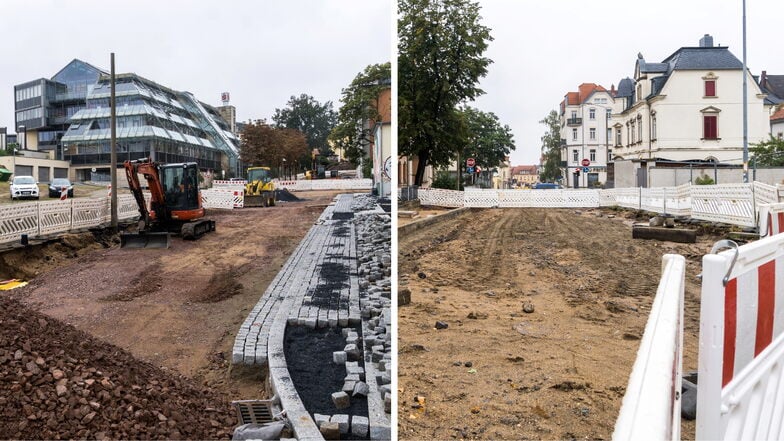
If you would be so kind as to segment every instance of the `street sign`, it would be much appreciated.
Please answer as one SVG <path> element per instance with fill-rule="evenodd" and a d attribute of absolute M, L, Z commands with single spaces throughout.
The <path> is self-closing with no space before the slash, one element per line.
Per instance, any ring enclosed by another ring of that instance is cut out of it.
<path fill-rule="evenodd" d="M 584 173 L 588 173 L 589 171 L 589 167 L 583 167 L 583 171 Z"/>
<path fill-rule="evenodd" d="M 480 173 L 481 171 L 481 169 L 478 165 L 476 168 L 476 173 Z"/>
<path fill-rule="evenodd" d="M 471 174 L 475 172 L 474 167 L 467 167 L 466 169 L 466 173 Z"/>
<path fill-rule="evenodd" d="M 586 158 L 584 158 L 583 160 L 582 158 L 581 165 L 584 167 L 586 167 L 590 165 L 590 160 Z"/>
<path fill-rule="evenodd" d="M 470 167 L 474 167 L 475 165 L 475 159 L 473 158 L 467 158 L 466 163 L 467 166 Z"/>

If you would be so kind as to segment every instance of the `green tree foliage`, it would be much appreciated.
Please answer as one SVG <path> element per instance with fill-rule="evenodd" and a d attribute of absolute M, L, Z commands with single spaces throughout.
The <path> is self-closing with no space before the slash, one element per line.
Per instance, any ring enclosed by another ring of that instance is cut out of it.
<path fill-rule="evenodd" d="M 456 179 L 447 171 L 438 171 L 431 184 L 431 188 L 439 188 L 444 189 L 455 190 L 457 185 Z M 464 189 L 461 181 L 460 190 Z"/>
<path fill-rule="evenodd" d="M 293 164 L 301 158 L 308 155 L 309 150 L 306 137 L 303 133 L 296 130 L 282 127 L 275 127 L 268 125 L 263 119 L 247 125 L 241 135 L 241 142 L 240 157 L 242 161 L 253 166 L 279 167 L 285 158 L 288 164 Z"/>
<path fill-rule="evenodd" d="M 540 176 L 541 182 L 554 182 L 561 178 L 561 168 L 560 170 L 561 154 L 560 123 L 557 111 L 553 110 L 539 123 L 546 125 L 547 130 L 541 138 L 542 142 L 542 155 L 544 159 L 543 167 Z"/>
<path fill-rule="evenodd" d="M 484 93 L 478 86 L 479 79 L 486 75 L 488 66 L 492 61 L 482 55 L 492 39 L 489 28 L 480 23 L 480 6 L 471 0 L 399 0 L 398 35 L 399 39 L 398 72 L 399 76 L 398 105 L 398 149 L 400 155 L 418 156 L 418 166 L 415 177 L 415 185 L 421 185 L 426 165 L 441 167 L 448 165 L 465 146 L 467 133 L 464 118 L 461 117 L 458 104 L 472 100 Z"/>
<path fill-rule="evenodd" d="M 715 183 L 713 179 L 707 175 L 706 174 L 702 174 L 702 175 L 697 177 L 695 180 L 695 184 L 698 185 L 712 185 Z"/>
<path fill-rule="evenodd" d="M 343 149 L 348 160 L 355 165 L 359 163 L 361 159 L 366 157 L 366 146 L 373 141 L 375 122 L 381 122 L 382 117 L 379 111 L 380 105 L 385 104 L 379 102 L 381 91 L 391 87 L 391 63 L 382 63 L 368 66 L 354 78 L 348 87 L 342 90 L 342 98 L 343 106 L 339 109 L 337 124 L 332 131 L 329 138 L 336 146 Z"/>
<path fill-rule="evenodd" d="M 784 166 L 784 139 L 780 139 L 770 135 L 769 139 L 756 144 L 752 144 L 750 150 L 753 154 L 752 165 L 761 166 Z"/>
<path fill-rule="evenodd" d="M 275 113 L 272 118 L 276 127 L 283 127 L 297 130 L 306 136 L 308 146 L 312 149 L 319 149 L 321 155 L 327 156 L 331 153 L 327 140 L 329 134 L 332 130 L 336 123 L 337 115 L 330 100 L 322 104 L 313 97 L 303 93 L 299 97 L 291 96 L 285 108 L 281 109 L 276 108 Z"/>
<path fill-rule="evenodd" d="M 508 125 L 501 125 L 497 116 L 491 112 L 485 112 L 467 106 L 460 109 L 461 115 L 464 120 L 467 134 L 465 147 L 460 158 L 475 157 L 476 164 L 485 170 L 489 170 L 502 164 L 505 158 L 515 147 L 511 130 Z"/>

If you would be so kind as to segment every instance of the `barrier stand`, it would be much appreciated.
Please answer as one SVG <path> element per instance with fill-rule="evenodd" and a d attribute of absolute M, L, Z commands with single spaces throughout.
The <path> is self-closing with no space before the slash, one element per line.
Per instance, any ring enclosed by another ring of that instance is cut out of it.
<path fill-rule="evenodd" d="M 635 361 L 613 434 L 613 440 L 635 440 L 639 439 L 680 440 L 681 384 L 683 333 L 683 312 L 685 269 L 685 258 L 679 255 L 668 254 L 663 256 L 662 275 Z"/>
<path fill-rule="evenodd" d="M 782 374 L 784 361 L 784 234 L 778 234 L 734 249 L 704 256 L 701 300 L 696 435 L 696 439 L 784 439 L 784 379 Z M 714 251 L 734 244 L 729 241 L 721 241 L 714 246 Z"/>

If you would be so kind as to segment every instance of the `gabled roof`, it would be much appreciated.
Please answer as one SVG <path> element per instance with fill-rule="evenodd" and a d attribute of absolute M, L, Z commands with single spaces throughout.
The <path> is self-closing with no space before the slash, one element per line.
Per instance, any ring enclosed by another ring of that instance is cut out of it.
<path fill-rule="evenodd" d="M 511 169 L 511 174 L 512 176 L 520 174 L 524 171 L 528 172 L 528 174 L 537 174 L 538 169 L 536 165 L 521 165 L 517 166 L 513 166 Z"/>
<path fill-rule="evenodd" d="M 85 67 L 89 69 L 94 71 L 96 74 L 101 75 L 99 74 L 109 75 L 110 73 L 104 70 L 94 66 L 91 64 L 78 59 L 74 59 L 61 69 L 54 75 L 50 78 L 53 80 L 64 71 L 75 65 L 81 67 Z"/>
<path fill-rule="evenodd" d="M 784 106 L 780 106 L 778 110 L 770 117 L 770 122 L 784 121 Z"/>
<path fill-rule="evenodd" d="M 761 85 L 763 91 L 769 94 L 769 98 L 775 103 L 784 102 L 784 75 L 769 75 L 765 74 L 765 83 Z"/>
<path fill-rule="evenodd" d="M 733 55 L 726 46 L 724 47 L 682 47 L 663 61 L 669 65 L 669 73 L 675 70 L 715 70 L 742 69 L 742 62 Z"/>
<path fill-rule="evenodd" d="M 594 83 L 582 83 L 578 88 L 578 92 L 567 92 L 565 99 L 567 105 L 578 105 L 583 103 L 595 93 L 598 92 L 609 92 L 603 87 Z"/>

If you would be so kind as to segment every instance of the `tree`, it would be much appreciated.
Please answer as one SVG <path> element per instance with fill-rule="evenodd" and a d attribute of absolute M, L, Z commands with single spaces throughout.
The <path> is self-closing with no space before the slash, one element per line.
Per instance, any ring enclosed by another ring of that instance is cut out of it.
<path fill-rule="evenodd" d="M 280 109 L 276 108 L 272 119 L 275 123 L 276 127 L 294 129 L 304 134 L 307 139 L 307 144 L 311 149 L 318 148 L 322 156 L 327 156 L 331 153 L 327 140 L 329 134 L 335 125 L 337 116 L 331 100 L 321 104 L 313 97 L 302 93 L 299 97 L 291 96 L 286 108 Z"/>
<path fill-rule="evenodd" d="M 489 28 L 480 24 L 479 5 L 469 0 L 400 0 L 398 28 L 399 45 L 398 66 L 399 71 L 398 116 L 399 155 L 418 156 L 418 165 L 415 177 L 415 185 L 421 185 L 426 166 L 447 166 L 466 144 L 465 120 L 461 118 L 457 107 L 460 103 L 470 101 L 484 93 L 477 85 L 480 78 L 486 75 L 488 66 L 492 61 L 482 55 L 492 39 Z"/>
<path fill-rule="evenodd" d="M 784 166 L 784 139 L 777 138 L 772 135 L 770 135 L 769 139 L 756 144 L 752 144 L 750 150 L 754 155 L 752 158 L 752 164 L 755 166 Z"/>
<path fill-rule="evenodd" d="M 379 111 L 379 97 L 382 90 L 391 88 L 391 63 L 368 65 L 361 73 L 359 73 L 346 89 L 342 89 L 342 100 L 343 104 L 338 113 L 337 124 L 332 131 L 329 138 L 336 146 L 343 149 L 346 156 L 352 164 L 358 164 L 362 158 L 366 157 L 365 150 L 366 146 L 373 141 L 374 125 L 383 119 Z"/>
<path fill-rule="evenodd" d="M 466 143 L 461 156 L 462 158 L 473 157 L 477 165 L 486 170 L 499 166 L 515 147 L 510 127 L 506 125 L 501 125 L 497 116 L 491 112 L 486 112 L 466 106 L 460 110 L 466 126 Z"/>
<path fill-rule="evenodd" d="M 542 154 L 544 162 L 540 178 L 541 182 L 554 182 L 558 180 L 562 177 L 560 168 L 561 158 L 561 150 L 560 123 L 558 113 L 553 109 L 540 123 L 547 126 L 547 132 L 541 137 L 542 143 Z"/>
<path fill-rule="evenodd" d="M 259 120 L 254 123 L 247 125 L 241 135 L 241 144 L 240 157 L 243 162 L 256 166 L 281 167 L 284 158 L 288 164 L 293 164 L 309 152 L 306 136 L 297 130 L 286 128 L 269 126 L 264 120 Z"/>

